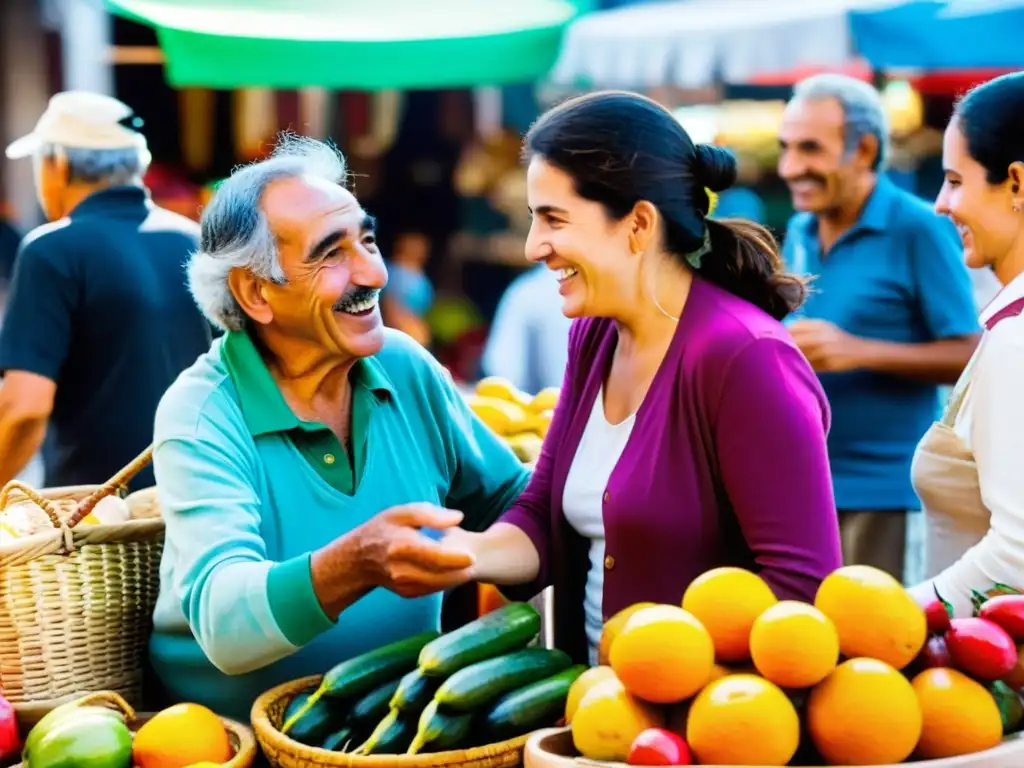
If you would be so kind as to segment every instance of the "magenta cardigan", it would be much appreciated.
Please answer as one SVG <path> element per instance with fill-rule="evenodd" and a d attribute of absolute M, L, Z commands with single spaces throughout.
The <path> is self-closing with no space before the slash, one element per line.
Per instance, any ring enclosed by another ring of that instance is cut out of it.
<path fill-rule="evenodd" d="M 603 606 L 605 618 L 640 600 L 678 604 L 688 584 L 705 570 L 724 565 L 745 566 L 761 574 L 780 598 L 812 600 L 822 578 L 841 564 L 840 538 L 826 447 L 830 408 L 816 376 L 781 324 L 749 303 L 697 277 L 665 357 L 636 416 L 634 429 L 603 494 L 606 547 Z M 568 364 L 559 401 L 531 481 L 516 503 L 500 518 L 526 531 L 540 553 L 541 571 L 535 583 L 505 590 L 508 595 L 522 599 L 554 584 L 556 644 L 579 660 L 588 658 L 582 610 L 590 544 L 565 521 L 562 504 L 566 478 L 616 345 L 618 333 L 610 319 L 588 318 L 572 323 Z"/>

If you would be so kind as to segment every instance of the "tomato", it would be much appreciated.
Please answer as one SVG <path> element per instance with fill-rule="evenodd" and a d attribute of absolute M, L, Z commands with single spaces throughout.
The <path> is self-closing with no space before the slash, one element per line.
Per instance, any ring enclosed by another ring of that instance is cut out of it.
<path fill-rule="evenodd" d="M 649 728 L 640 733 L 632 743 L 627 760 L 628 764 L 634 766 L 685 766 L 692 765 L 690 751 L 684 739 L 677 734 L 667 730 L 658 728 Z"/>
<path fill-rule="evenodd" d="M 955 668 L 979 680 L 990 681 L 1001 679 L 1012 671 L 1017 661 L 1017 649 L 1010 635 L 998 625 L 986 619 L 980 618 L 952 619 L 950 628 L 945 635 L 947 648 Z"/>
<path fill-rule="evenodd" d="M 990 620 L 1001 627 L 1017 642 L 1024 641 L 1024 595 L 1000 595 L 987 600 L 981 607 L 978 614 L 979 618 Z"/>

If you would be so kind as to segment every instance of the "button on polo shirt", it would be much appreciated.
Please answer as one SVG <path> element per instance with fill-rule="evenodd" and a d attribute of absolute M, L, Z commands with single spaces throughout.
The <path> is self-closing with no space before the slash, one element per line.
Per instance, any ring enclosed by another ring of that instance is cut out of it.
<path fill-rule="evenodd" d="M 368 426 L 373 410 L 395 395 L 392 386 L 377 360 L 368 357 L 357 361 L 349 375 L 353 388 L 353 397 L 350 441 L 351 453 L 347 452 L 331 429 L 324 425 L 299 419 L 289 407 L 248 332 L 228 332 L 224 340 L 223 355 L 224 363 L 236 388 L 244 419 L 254 437 L 275 433 L 283 433 L 320 477 L 334 489 L 349 495 L 355 492 L 366 465 Z"/>
<path fill-rule="evenodd" d="M 807 302 L 796 316 L 825 320 L 856 336 L 899 343 L 920 343 L 975 333 L 979 330 L 969 274 L 963 262 L 962 245 L 951 223 L 933 212 L 929 204 L 880 177 L 855 226 L 841 236 L 824 255 L 821 251 L 816 216 L 802 212 L 792 218 L 785 239 L 784 256 L 790 270 L 815 276 Z M 910 464 L 916 445 L 938 413 L 938 388 L 935 384 L 865 370 L 818 374 L 833 411 L 828 443 L 837 504 L 840 510 L 917 509 L 918 501 L 910 483 Z"/>

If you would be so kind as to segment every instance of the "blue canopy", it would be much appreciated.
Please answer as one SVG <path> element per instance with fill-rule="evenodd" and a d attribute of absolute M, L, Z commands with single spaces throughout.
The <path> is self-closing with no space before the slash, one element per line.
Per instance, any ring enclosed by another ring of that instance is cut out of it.
<path fill-rule="evenodd" d="M 912 0 L 890 7 L 849 11 L 849 20 L 855 49 L 876 69 L 908 68 L 938 70 L 994 68 L 1024 68 L 1024 46 L 1021 35 L 1024 30 L 1024 0 Z"/>

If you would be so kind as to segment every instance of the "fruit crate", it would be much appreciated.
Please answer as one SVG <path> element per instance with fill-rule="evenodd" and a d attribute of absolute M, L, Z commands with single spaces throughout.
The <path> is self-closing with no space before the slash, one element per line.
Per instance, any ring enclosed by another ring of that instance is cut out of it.
<path fill-rule="evenodd" d="M 582 768 L 586 766 L 600 766 L 608 768 L 626 768 L 623 764 L 597 762 L 580 757 L 573 746 L 571 731 L 567 728 L 537 730 L 528 740 L 524 752 L 524 768 Z M 875 766 L 872 768 L 904 768 L 908 766 L 915 768 L 1024 768 L 1024 732 L 1006 738 L 1001 745 L 986 751 L 952 758 L 920 761 L 910 761 L 896 765 Z M 848 768 L 841 766 L 807 766 L 804 768 Z M 727 767 L 701 764 L 701 768 L 723 768 Z M 750 766 L 746 768 L 767 768 L 763 766 Z"/>

